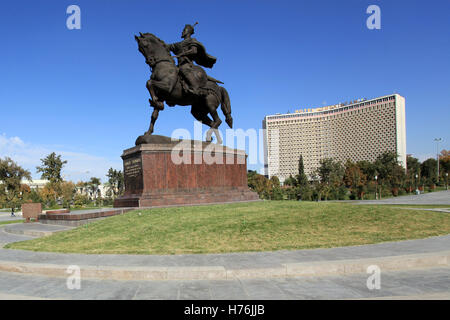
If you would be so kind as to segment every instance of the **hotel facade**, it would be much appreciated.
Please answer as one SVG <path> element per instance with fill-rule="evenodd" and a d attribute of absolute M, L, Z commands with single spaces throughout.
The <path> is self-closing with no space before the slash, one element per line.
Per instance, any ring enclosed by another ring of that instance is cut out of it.
<path fill-rule="evenodd" d="M 398 154 L 399 163 L 406 168 L 405 98 L 397 94 L 392 94 L 386 96 L 370 99 L 361 99 L 350 102 L 318 108 L 298 110 L 294 113 L 270 115 L 266 116 L 263 121 L 264 137 L 265 174 L 270 177 L 277 176 L 282 182 L 291 175 L 294 176 L 298 174 L 298 165 L 300 154 L 303 157 L 305 172 L 308 176 L 318 167 L 321 159 L 332 158 L 345 163 L 348 159 L 355 162 L 362 160 L 374 161 L 378 156 L 387 151 L 392 151 Z"/>

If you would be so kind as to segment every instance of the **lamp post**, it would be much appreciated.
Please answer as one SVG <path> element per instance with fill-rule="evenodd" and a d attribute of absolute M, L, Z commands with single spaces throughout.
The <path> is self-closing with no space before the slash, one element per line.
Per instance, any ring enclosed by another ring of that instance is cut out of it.
<path fill-rule="evenodd" d="M 439 144 L 439 142 L 443 139 L 439 138 L 435 138 L 434 141 L 436 141 L 437 151 L 437 185 L 439 185 L 439 146 L 438 148 Z"/>
<path fill-rule="evenodd" d="M 375 198 L 377 200 L 378 200 L 378 196 L 377 191 L 378 191 L 377 186 L 378 183 L 377 182 L 378 177 L 376 174 L 375 177 L 374 176 L 376 183 Z"/>
<path fill-rule="evenodd" d="M 415 174 L 415 191 L 417 195 L 419 193 L 418 190 L 417 184 L 418 174 Z"/>
<path fill-rule="evenodd" d="M 448 190 L 448 171 L 446 174 L 446 190 Z"/>

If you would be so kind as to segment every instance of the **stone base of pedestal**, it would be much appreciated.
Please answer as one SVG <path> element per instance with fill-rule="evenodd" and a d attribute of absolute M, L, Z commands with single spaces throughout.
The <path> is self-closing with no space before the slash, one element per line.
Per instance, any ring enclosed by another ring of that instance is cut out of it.
<path fill-rule="evenodd" d="M 247 187 L 247 178 L 246 155 L 244 151 L 225 147 L 220 145 L 198 141 L 184 140 L 171 141 L 168 137 L 155 136 L 153 143 L 142 144 L 130 149 L 125 150 L 122 156 L 124 163 L 124 173 L 125 191 L 123 196 L 115 200 L 114 207 L 144 207 L 217 203 L 245 201 L 254 201 L 259 199 L 258 195 Z"/>
<path fill-rule="evenodd" d="M 115 200 L 114 207 L 149 207 L 162 206 L 183 205 L 206 204 L 212 204 L 234 202 L 256 201 L 260 199 L 257 194 L 249 190 L 237 189 L 225 189 L 220 191 L 214 192 L 210 190 L 201 191 L 197 190 L 189 192 L 161 193 L 162 194 L 148 194 L 124 196 Z"/>

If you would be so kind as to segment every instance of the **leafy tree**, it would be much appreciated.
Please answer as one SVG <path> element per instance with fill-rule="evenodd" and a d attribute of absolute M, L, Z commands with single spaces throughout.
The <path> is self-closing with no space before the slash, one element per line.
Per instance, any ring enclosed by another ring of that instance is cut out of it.
<path fill-rule="evenodd" d="M 79 194 L 77 193 L 74 197 L 74 205 L 78 207 L 81 207 L 85 205 L 89 204 L 89 197 L 85 194 Z"/>
<path fill-rule="evenodd" d="M 57 204 L 58 192 L 59 191 L 55 190 L 55 185 L 57 184 L 49 182 L 40 190 L 40 194 L 44 202 L 47 207 L 53 207 Z"/>
<path fill-rule="evenodd" d="M 38 173 L 42 173 L 41 175 L 41 179 L 45 179 L 50 181 L 52 183 L 58 183 L 63 181 L 61 174 L 62 168 L 68 162 L 61 160 L 61 155 L 57 155 L 53 152 L 43 159 L 41 159 L 42 165 L 37 167 L 36 168 Z"/>
<path fill-rule="evenodd" d="M 123 193 L 124 185 L 124 179 L 122 171 L 113 169 L 114 168 L 110 168 L 107 173 L 109 190 L 108 191 L 112 194 L 114 198 L 119 195 Z"/>
<path fill-rule="evenodd" d="M 391 188 L 391 192 L 395 197 L 398 193 L 398 188 L 404 184 L 406 175 L 403 167 L 399 165 L 398 161 L 398 157 L 396 153 L 391 151 L 387 151 L 382 154 L 376 159 L 375 164 L 378 174 L 379 180 L 378 178 L 379 183 L 380 191 L 383 185 Z"/>
<path fill-rule="evenodd" d="M 76 192 L 76 187 L 74 183 L 70 182 L 62 182 L 61 185 L 61 193 L 64 207 L 69 208 L 72 202 Z"/>
<path fill-rule="evenodd" d="M 272 176 L 269 181 L 270 189 L 270 198 L 273 200 L 283 200 L 283 195 L 280 184 L 279 178 L 275 176 Z"/>
<path fill-rule="evenodd" d="M 338 189 L 342 186 L 343 182 L 343 178 L 345 170 L 341 163 L 330 158 L 326 158 L 319 161 L 320 165 L 318 169 L 317 167 L 316 174 L 320 183 L 320 193 L 324 195 L 325 200 L 329 199 L 330 194 L 338 195 Z"/>
<path fill-rule="evenodd" d="M 301 187 L 308 186 L 309 184 L 309 182 L 307 176 L 304 171 L 304 166 L 303 159 L 302 155 L 300 155 L 298 169 L 298 174 L 296 178 L 297 182 L 297 185 Z"/>
<path fill-rule="evenodd" d="M 436 184 L 437 182 L 437 160 L 433 158 L 430 158 L 421 163 L 420 169 L 422 176 L 426 179 L 426 183 L 430 186 Z"/>
<path fill-rule="evenodd" d="M 6 159 L 0 159 L 0 188 L 1 192 L 0 197 L 2 197 L 4 202 L 11 206 L 17 206 L 21 199 L 20 200 L 21 186 L 22 188 L 21 182 L 24 178 L 31 182 L 31 173 L 21 167 L 9 157 L 4 158 Z"/>
<path fill-rule="evenodd" d="M 373 178 L 378 174 L 376 166 L 374 162 L 372 162 L 365 160 L 360 161 L 356 162 L 356 164 L 361 171 L 366 177 L 367 181 L 372 181 L 376 180 Z"/>
<path fill-rule="evenodd" d="M 450 150 L 444 150 L 446 149 L 442 150 L 439 157 L 440 173 L 442 180 L 443 178 L 445 182 L 447 178 L 447 176 L 444 174 L 450 174 Z"/>
<path fill-rule="evenodd" d="M 346 186 L 350 189 L 354 197 L 358 197 L 359 199 L 363 199 L 364 194 L 366 190 L 366 184 L 367 180 L 366 176 L 358 166 L 358 165 L 348 160 L 345 166 L 344 182 Z"/>
<path fill-rule="evenodd" d="M 417 175 L 419 179 L 420 173 L 420 167 L 421 163 L 418 159 L 408 155 L 407 158 L 407 164 L 406 183 L 408 192 L 411 192 L 418 182 L 415 176 Z"/>
<path fill-rule="evenodd" d="M 264 176 L 259 174 L 255 171 L 249 171 L 248 174 L 248 186 L 253 190 L 258 193 L 259 197 L 262 199 L 270 199 L 270 194 L 271 186 L 269 180 Z"/>
<path fill-rule="evenodd" d="M 101 178 L 91 177 L 90 181 L 87 184 L 87 186 L 91 196 L 92 197 L 96 200 L 97 200 L 98 192 L 99 191 L 98 188 L 101 184 Z"/>
<path fill-rule="evenodd" d="M 414 175 L 419 173 L 420 169 L 420 165 L 421 165 L 420 161 L 416 158 L 409 155 L 407 157 L 407 174 L 410 175 Z"/>
<path fill-rule="evenodd" d="M 283 184 L 287 186 L 296 186 L 297 184 L 297 182 L 295 178 L 291 175 L 286 179 L 285 180 Z"/>

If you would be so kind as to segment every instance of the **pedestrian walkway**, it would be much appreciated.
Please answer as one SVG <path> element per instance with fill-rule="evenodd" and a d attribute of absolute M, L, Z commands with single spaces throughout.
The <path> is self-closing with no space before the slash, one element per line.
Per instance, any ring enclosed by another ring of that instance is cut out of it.
<path fill-rule="evenodd" d="M 261 278 L 294 277 L 298 275 L 314 276 L 321 275 L 336 275 L 363 272 L 370 265 L 378 265 L 390 270 L 447 266 L 450 261 L 450 235 L 424 239 L 382 243 L 378 244 L 324 249 L 264 252 L 217 254 L 157 255 L 67 254 L 5 249 L 0 249 L 0 271 L 6 271 L 45 275 L 64 276 L 67 266 L 76 265 L 83 269 L 85 277 L 122 280 L 133 279 L 160 280 L 176 279 L 180 280 L 209 279 Z M 1 227 L 3 241 L 19 241 L 27 239 L 11 233 L 5 237 L 5 227 Z"/>
<path fill-rule="evenodd" d="M 67 278 L 61 278 L 23 275 L 19 274 L 0 272 L 0 299 L 76 299 L 135 300 L 201 300 L 299 300 L 324 299 L 450 299 L 450 268 L 431 268 L 433 269 L 389 272 L 381 271 L 380 285 L 379 289 L 368 288 L 367 280 L 370 275 L 365 273 L 342 276 L 316 277 L 312 278 L 302 277 L 283 279 L 236 279 L 232 280 L 154 281 L 130 281 L 94 280 L 82 278 L 79 289 L 68 289 L 67 284 Z"/>
<path fill-rule="evenodd" d="M 445 191 L 441 191 L 433 192 L 417 195 L 409 195 L 390 198 L 378 200 L 361 200 L 357 202 L 353 201 L 354 203 L 363 204 L 399 204 L 422 205 L 449 205 L 450 208 L 450 189 Z"/>

